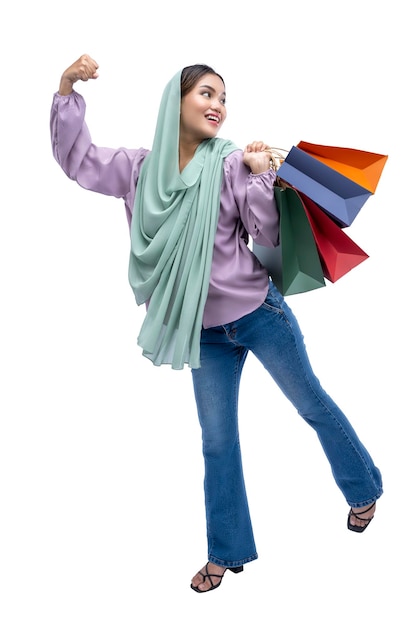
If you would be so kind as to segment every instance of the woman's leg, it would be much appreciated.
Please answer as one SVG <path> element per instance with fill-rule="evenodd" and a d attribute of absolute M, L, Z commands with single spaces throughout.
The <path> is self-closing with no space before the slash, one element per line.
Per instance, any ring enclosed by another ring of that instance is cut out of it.
<path fill-rule="evenodd" d="M 265 303 L 258 309 L 234 323 L 235 341 L 251 350 L 262 363 L 307 423 L 314 428 L 329 462 L 336 482 L 351 507 L 358 508 L 366 508 L 382 495 L 382 485 L 381 474 L 347 418 L 322 388 L 311 367 L 304 344 L 304 340 L 295 317 L 277 289 L 271 284 Z"/>
<path fill-rule="evenodd" d="M 192 370 L 194 388 L 199 420 L 201 425 L 205 471 L 204 481 L 208 546 L 208 558 L 210 562 L 223 567 L 236 567 L 257 558 L 244 481 L 238 427 L 238 395 L 241 372 L 247 353 L 246 349 L 235 344 L 232 337 L 228 336 L 227 327 L 216 327 L 202 331 L 200 359 L 202 367 Z"/>

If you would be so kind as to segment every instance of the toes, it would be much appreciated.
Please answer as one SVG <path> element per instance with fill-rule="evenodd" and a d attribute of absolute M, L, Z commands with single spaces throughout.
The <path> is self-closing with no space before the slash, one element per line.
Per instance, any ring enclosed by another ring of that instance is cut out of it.
<path fill-rule="evenodd" d="M 217 587 L 221 580 L 226 568 L 210 564 L 210 568 L 208 563 L 205 567 L 194 576 L 191 582 L 192 586 L 199 589 L 201 591 L 207 591 L 213 587 Z"/>
<path fill-rule="evenodd" d="M 200 591 L 207 591 L 211 585 L 206 580 L 204 583 L 200 582 L 200 584 L 197 584 L 198 589 L 200 589 Z"/>
<path fill-rule="evenodd" d="M 196 575 L 192 580 L 192 586 L 199 589 L 201 591 L 207 591 L 210 587 L 211 586 L 208 580 L 204 581 L 202 576 Z"/>
<path fill-rule="evenodd" d="M 198 573 L 198 574 L 195 575 L 192 580 L 191 583 L 194 587 L 199 587 L 203 584 L 204 580 L 202 575 Z"/>

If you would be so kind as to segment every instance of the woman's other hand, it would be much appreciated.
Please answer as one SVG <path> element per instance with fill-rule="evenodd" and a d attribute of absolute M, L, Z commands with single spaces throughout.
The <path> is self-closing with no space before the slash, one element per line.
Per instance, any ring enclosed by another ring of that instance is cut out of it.
<path fill-rule="evenodd" d="M 83 54 L 80 58 L 64 71 L 61 78 L 59 90 L 59 95 L 69 95 L 73 90 L 73 84 L 79 80 L 86 81 L 98 78 L 98 65 L 88 54 Z"/>
<path fill-rule="evenodd" d="M 271 154 L 267 152 L 270 146 L 261 141 L 254 141 L 247 145 L 243 154 L 243 161 L 251 170 L 252 174 L 260 174 L 270 169 L 271 163 Z"/>

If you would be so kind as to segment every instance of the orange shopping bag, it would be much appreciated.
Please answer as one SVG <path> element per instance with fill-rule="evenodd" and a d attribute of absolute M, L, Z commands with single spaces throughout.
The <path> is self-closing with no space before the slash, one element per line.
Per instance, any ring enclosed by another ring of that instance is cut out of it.
<path fill-rule="evenodd" d="M 297 145 L 297 147 L 360 185 L 374 194 L 388 156 L 351 148 L 337 147 L 322 145 L 300 141 Z"/>
<path fill-rule="evenodd" d="M 384 155 L 348 148 L 335 147 L 309 143 L 302 141 L 297 146 L 293 146 L 277 170 L 277 176 L 298 191 L 303 193 L 321 207 L 340 227 L 350 226 L 362 207 L 369 197 L 374 193 L 384 166 L 388 157 Z"/>

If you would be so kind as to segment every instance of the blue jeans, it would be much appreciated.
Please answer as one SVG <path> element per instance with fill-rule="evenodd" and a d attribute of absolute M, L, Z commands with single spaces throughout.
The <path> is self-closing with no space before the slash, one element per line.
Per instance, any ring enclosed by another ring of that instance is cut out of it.
<path fill-rule="evenodd" d="M 209 561 L 224 567 L 235 567 L 256 559 L 257 555 L 244 481 L 238 427 L 238 395 L 241 372 L 249 350 L 257 357 L 301 416 L 316 432 L 330 465 L 335 481 L 351 507 L 360 507 L 370 504 L 382 495 L 381 474 L 346 417 L 321 386 L 311 367 L 298 323 L 282 295 L 271 282 L 265 301 L 258 309 L 234 322 L 202 330 L 201 339 L 201 368 L 192 370 L 194 389 L 202 435 L 205 470 L 204 483 Z"/>

